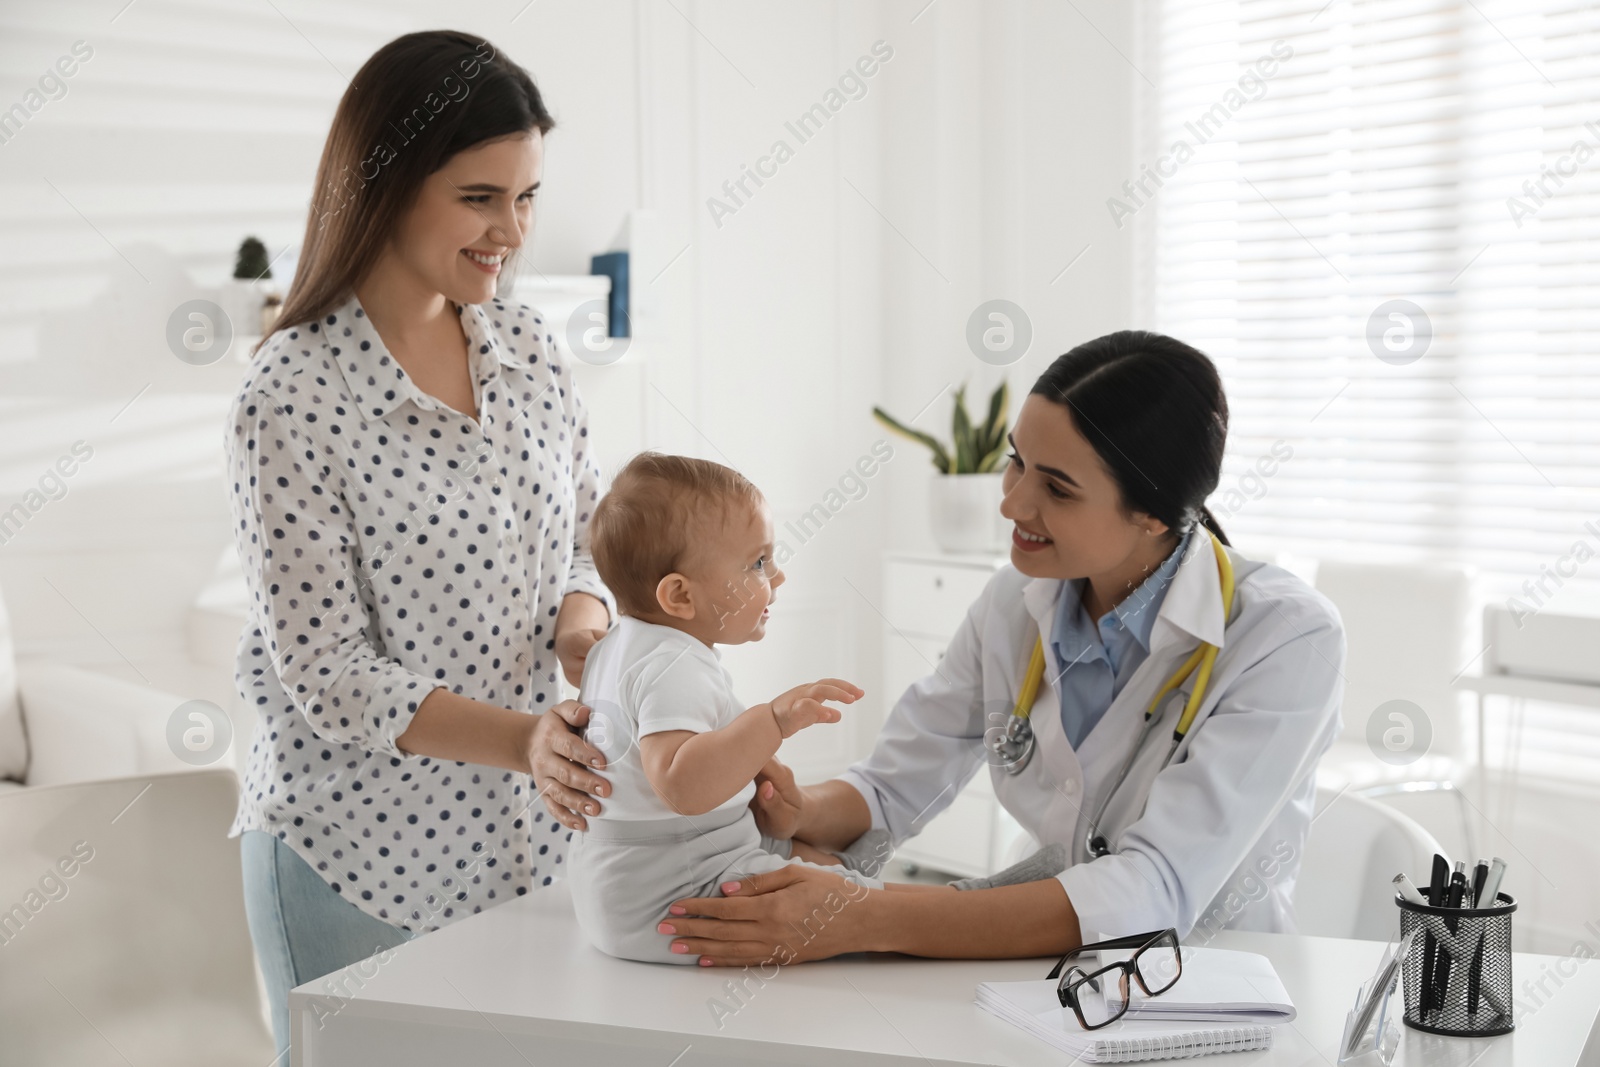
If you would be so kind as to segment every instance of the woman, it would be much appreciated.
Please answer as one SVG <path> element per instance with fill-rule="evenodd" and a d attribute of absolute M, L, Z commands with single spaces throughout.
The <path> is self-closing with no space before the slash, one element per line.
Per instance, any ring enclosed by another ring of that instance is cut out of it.
<path fill-rule="evenodd" d="M 558 667 L 576 685 L 587 650 L 611 622 L 611 602 L 589 559 L 587 527 L 601 485 L 582 405 L 552 335 L 535 310 L 495 298 L 496 277 L 529 236 L 550 117 L 529 75 L 471 34 L 427 31 L 398 38 L 368 59 L 339 104 L 322 156 L 301 262 L 277 331 L 260 346 L 233 410 L 228 450 L 237 541 L 255 608 L 239 647 L 237 686 L 259 716 L 233 834 L 240 834 L 247 914 L 268 989 L 279 1050 L 288 1048 L 287 989 L 546 883 L 559 874 L 570 833 L 536 807 L 526 776 L 537 734 L 559 721 L 539 714 L 559 697 Z"/>
<path fill-rule="evenodd" d="M 1129 331 L 1098 338 L 1059 357 L 1036 383 L 1016 420 L 1001 512 L 1014 523 L 1011 557 L 973 604 L 936 672 L 910 687 L 893 709 L 873 752 L 838 779 L 801 789 L 782 769 L 758 789 L 755 805 L 764 832 L 836 849 L 881 826 L 897 844 L 924 827 L 987 762 L 1000 802 L 1045 849 L 1000 877 L 957 883 L 966 892 L 897 894 L 851 888 L 833 873 L 792 866 L 724 887 L 725 897 L 679 901 L 658 931 L 709 965 L 739 966 L 879 949 L 933 957 L 998 958 L 1055 955 L 1090 940 L 1175 927 L 1183 937 L 1198 923 L 1261 930 L 1292 930 L 1292 888 L 1312 812 L 1315 765 L 1337 734 L 1344 642 L 1337 614 L 1327 601 L 1284 570 L 1239 558 L 1203 504 L 1218 483 L 1227 423 L 1226 401 L 1214 366 L 1195 349 L 1162 335 Z M 603 793 L 587 765 L 598 755 L 569 732 L 551 731 L 534 759 L 534 777 L 554 818 L 578 830 Z M 1044 667 L 1030 714 L 1036 749 L 1024 763 L 1015 747 L 1001 750 L 1037 645 Z M 1205 642 L 1218 647 L 1204 687 L 1199 663 L 1172 694 L 1160 691 Z M 1174 730 L 1198 686 L 1193 719 L 1174 748 Z M 826 906 L 827 923 L 800 925 Z"/>

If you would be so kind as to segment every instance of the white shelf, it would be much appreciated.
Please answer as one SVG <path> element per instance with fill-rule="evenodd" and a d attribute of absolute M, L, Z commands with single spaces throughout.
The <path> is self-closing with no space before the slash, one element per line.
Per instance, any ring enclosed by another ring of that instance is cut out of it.
<path fill-rule="evenodd" d="M 1600 708 L 1600 686 L 1508 674 L 1465 675 L 1456 682 L 1457 688 L 1485 695 L 1501 696 L 1580 706 Z"/>
<path fill-rule="evenodd" d="M 917 563 L 932 563 L 951 566 L 981 567 L 995 570 L 1010 563 L 1009 551 L 997 551 L 993 553 L 948 553 L 937 551 L 926 551 L 892 550 L 885 553 L 887 559 Z"/>

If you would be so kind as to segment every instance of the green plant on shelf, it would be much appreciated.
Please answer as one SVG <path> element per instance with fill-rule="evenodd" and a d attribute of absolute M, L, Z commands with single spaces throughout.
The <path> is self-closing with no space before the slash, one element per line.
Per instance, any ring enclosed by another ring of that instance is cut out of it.
<path fill-rule="evenodd" d="M 986 418 L 981 424 L 972 423 L 965 402 L 966 384 L 955 390 L 952 420 L 952 439 L 949 447 L 931 435 L 905 426 L 878 406 L 872 409 L 876 419 L 893 433 L 931 449 L 933 465 L 942 474 L 975 474 L 992 473 L 998 468 L 1006 449 L 1008 386 L 1003 380 L 990 397 Z"/>
<path fill-rule="evenodd" d="M 255 280 L 268 279 L 272 277 L 265 245 L 257 238 L 250 236 L 241 241 L 232 278 L 242 280 Z"/>

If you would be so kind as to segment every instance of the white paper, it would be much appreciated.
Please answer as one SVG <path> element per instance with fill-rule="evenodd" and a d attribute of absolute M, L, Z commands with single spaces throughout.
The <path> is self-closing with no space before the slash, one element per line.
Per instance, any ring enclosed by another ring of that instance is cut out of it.
<path fill-rule="evenodd" d="M 1261 954 L 1223 949 L 1182 947 L 1182 975 L 1170 989 L 1150 998 L 1130 979 L 1130 1005 L 1125 1018 L 1168 1020 L 1274 1023 L 1288 1022 L 1296 1018 L 1296 1009 L 1270 961 Z M 1102 965 L 1129 957 L 1131 952 L 1101 953 Z"/>
<path fill-rule="evenodd" d="M 1061 1007 L 1055 993 L 1056 981 L 1050 980 L 980 984 L 975 1001 L 980 1007 L 1074 1057 L 1090 1063 L 1139 1059 L 1185 1058 L 1216 1052 L 1271 1048 L 1274 1030 L 1270 1025 L 1188 1025 L 1124 1019 L 1095 1031 L 1083 1031 L 1071 1009 Z M 1130 1056 L 1128 1048 L 1131 1044 L 1139 1050 Z"/>

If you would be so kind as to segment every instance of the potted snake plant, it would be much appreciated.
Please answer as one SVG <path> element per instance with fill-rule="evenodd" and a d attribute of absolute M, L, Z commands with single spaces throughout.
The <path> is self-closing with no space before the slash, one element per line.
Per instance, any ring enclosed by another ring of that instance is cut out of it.
<path fill-rule="evenodd" d="M 941 549 L 954 553 L 989 553 L 1008 549 L 1010 523 L 1000 516 L 1002 464 L 1006 451 L 1008 386 L 1003 380 L 990 397 L 983 422 L 974 422 L 967 411 L 964 385 L 955 391 L 949 446 L 931 435 L 906 426 L 879 407 L 873 407 L 873 416 L 891 432 L 929 448 L 936 473 L 930 486 L 929 516 L 932 535 Z"/>
<path fill-rule="evenodd" d="M 254 236 L 247 236 L 237 250 L 232 276 L 223 286 L 221 303 L 230 320 L 234 334 L 247 337 L 260 336 L 270 328 L 276 309 L 268 309 L 269 299 L 277 289 L 265 244 Z"/>

